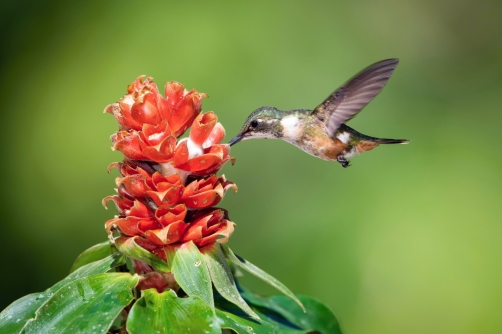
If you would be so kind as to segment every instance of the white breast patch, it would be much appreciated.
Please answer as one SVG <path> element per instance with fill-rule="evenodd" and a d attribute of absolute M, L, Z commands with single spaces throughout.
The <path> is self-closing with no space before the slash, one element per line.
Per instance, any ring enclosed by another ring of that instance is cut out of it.
<path fill-rule="evenodd" d="M 299 121 L 297 117 L 293 116 L 287 116 L 281 120 L 281 124 L 283 129 L 283 135 L 284 139 L 295 139 L 299 137 L 301 135 L 300 130 L 298 126 Z"/>

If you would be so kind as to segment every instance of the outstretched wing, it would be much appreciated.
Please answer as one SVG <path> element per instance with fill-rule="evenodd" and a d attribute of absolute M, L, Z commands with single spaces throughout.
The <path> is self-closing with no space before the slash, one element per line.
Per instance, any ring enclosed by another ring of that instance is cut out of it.
<path fill-rule="evenodd" d="M 356 75 L 330 95 L 323 103 L 316 107 L 313 113 L 325 113 L 324 117 L 328 135 L 334 136 L 339 126 L 352 118 L 372 100 L 383 88 L 393 73 L 398 63 L 398 59 L 387 59 L 376 63 L 366 68 Z"/>

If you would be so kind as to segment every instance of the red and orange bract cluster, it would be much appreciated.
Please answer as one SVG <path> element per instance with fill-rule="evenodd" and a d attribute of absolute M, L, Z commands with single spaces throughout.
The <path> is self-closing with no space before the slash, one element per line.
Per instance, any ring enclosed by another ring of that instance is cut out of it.
<path fill-rule="evenodd" d="M 234 223 L 230 221 L 226 210 L 215 207 L 221 200 L 229 188 L 237 189 L 236 185 L 224 177 L 215 175 L 227 161 L 235 161 L 229 155 L 230 147 L 226 144 L 219 144 L 225 135 L 224 129 L 213 112 L 201 113 L 201 101 L 206 95 L 193 90 L 187 92 L 182 84 L 175 82 L 167 82 L 165 89 L 165 98 L 160 94 L 158 88 L 151 78 L 141 76 L 128 86 L 128 93 L 118 102 L 105 107 L 105 112 L 113 114 L 119 124 L 119 131 L 112 135 L 113 149 L 121 152 L 126 157 L 122 163 L 113 163 L 110 168 L 119 168 L 121 176 L 116 179 L 117 189 L 116 195 L 106 197 L 103 201 L 105 207 L 110 200 L 116 204 L 119 215 L 105 223 L 105 227 L 110 235 L 117 229 L 123 237 L 134 237 L 137 244 L 165 259 L 165 254 L 161 248 L 175 246 L 192 240 L 199 248 L 217 242 L 226 242 L 234 228 Z M 189 137 L 179 139 L 190 127 Z"/>

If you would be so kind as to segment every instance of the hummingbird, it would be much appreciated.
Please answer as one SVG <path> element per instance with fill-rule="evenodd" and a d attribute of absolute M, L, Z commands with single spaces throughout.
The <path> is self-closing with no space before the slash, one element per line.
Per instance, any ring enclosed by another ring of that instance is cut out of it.
<path fill-rule="evenodd" d="M 388 59 L 374 63 L 361 71 L 332 93 L 320 104 L 314 110 L 304 109 L 296 109 L 284 111 L 274 107 L 266 106 L 254 110 L 248 117 L 239 133 L 229 142 L 230 146 L 244 140 L 253 139 L 280 139 L 294 145 L 309 154 L 327 161 L 337 161 L 345 168 L 350 165 L 349 159 L 354 156 L 373 149 L 381 144 L 408 144 L 409 140 L 379 138 L 368 136 L 360 133 L 345 124 L 364 108 L 384 87 L 398 64 L 398 59 Z"/>

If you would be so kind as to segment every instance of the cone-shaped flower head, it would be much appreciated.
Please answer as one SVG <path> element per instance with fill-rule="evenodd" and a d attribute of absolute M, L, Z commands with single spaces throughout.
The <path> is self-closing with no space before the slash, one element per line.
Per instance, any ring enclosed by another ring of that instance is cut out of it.
<path fill-rule="evenodd" d="M 113 144 L 112 149 L 120 151 L 125 157 L 124 162 L 111 164 L 109 169 L 117 168 L 121 176 L 116 179 L 117 194 L 104 198 L 103 203 L 106 207 L 110 200 L 114 202 L 119 214 L 104 224 L 111 238 L 116 231 L 123 237 L 134 238 L 136 243 L 164 259 L 162 249 L 191 241 L 200 248 L 216 242 L 226 242 L 234 230 L 234 223 L 230 221 L 226 210 L 213 207 L 220 202 L 228 189 L 233 188 L 236 192 L 237 186 L 223 177 L 215 175 L 227 161 L 235 161 L 229 155 L 230 147 L 226 144 L 219 144 L 225 135 L 225 131 L 214 112 L 201 113 L 201 99 L 208 96 L 193 90 L 187 91 L 181 83 L 170 82 L 165 85 L 165 98 L 160 94 L 156 85 L 149 77 L 140 77 L 128 86 L 127 93 L 119 102 L 111 104 L 104 111 L 113 114 L 119 124 L 119 129 L 111 138 Z M 188 137 L 178 140 L 189 127 L 190 132 Z M 148 282 L 157 280 L 160 276 L 152 274 Z"/>

